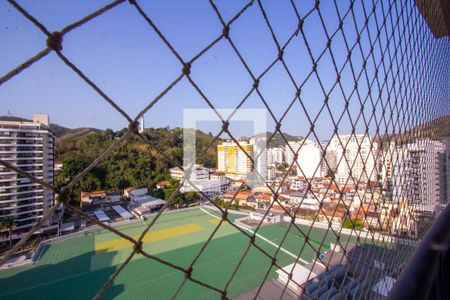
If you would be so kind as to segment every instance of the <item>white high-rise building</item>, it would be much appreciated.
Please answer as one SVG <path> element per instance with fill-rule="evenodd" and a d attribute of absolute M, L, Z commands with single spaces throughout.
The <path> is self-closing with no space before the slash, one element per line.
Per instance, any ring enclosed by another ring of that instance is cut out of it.
<path fill-rule="evenodd" d="M 335 155 L 336 159 L 336 164 L 335 175 L 336 181 L 340 184 L 344 184 L 347 182 L 350 184 L 361 182 L 374 181 L 377 179 L 378 171 L 376 167 L 376 159 L 375 161 L 378 145 L 373 142 L 371 138 L 363 134 L 354 134 L 350 135 L 339 135 L 339 137 L 333 137 L 327 149 L 328 155 Z"/>
<path fill-rule="evenodd" d="M 297 176 L 308 178 L 308 179 L 322 177 L 324 176 L 322 166 L 322 157 L 320 147 L 311 141 L 307 140 L 302 146 L 299 151 L 297 160 L 298 164 L 297 171 Z"/>
<path fill-rule="evenodd" d="M 290 145 L 285 145 L 285 162 L 289 165 L 291 165 L 294 159 L 294 154 L 297 153 L 297 152 L 300 147 L 302 143 L 302 142 L 289 141 L 291 142 L 287 143 Z"/>
<path fill-rule="evenodd" d="M 283 157 L 284 149 L 280 147 L 276 148 L 271 148 L 267 149 L 267 165 L 270 166 L 274 166 L 283 162 Z"/>
<path fill-rule="evenodd" d="M 53 184 L 54 160 L 54 137 L 49 128 L 49 119 L 47 115 L 33 115 L 33 122 L 11 121 L 0 121 L 0 158 L 5 161 L 50 184 Z M 14 232 L 20 233 L 27 230 L 39 221 L 54 205 L 54 195 L 53 191 L 33 182 L 27 178 L 0 165 L 0 220 L 9 217 L 14 218 Z M 52 223 L 52 219 L 44 225 L 44 230 L 49 228 Z"/>
<path fill-rule="evenodd" d="M 432 211 L 438 204 L 446 202 L 444 176 L 446 160 L 445 161 L 446 146 L 441 142 L 424 139 L 402 146 L 397 147 L 392 155 L 391 171 L 388 175 L 387 180 L 391 181 L 392 197 L 394 201 L 406 201 L 410 204 L 419 204 L 422 209 Z"/>

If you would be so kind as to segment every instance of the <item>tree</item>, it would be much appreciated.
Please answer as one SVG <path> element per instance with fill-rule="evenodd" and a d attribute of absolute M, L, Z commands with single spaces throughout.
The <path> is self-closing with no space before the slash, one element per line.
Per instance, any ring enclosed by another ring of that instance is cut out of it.
<path fill-rule="evenodd" d="M 165 197 L 163 189 L 156 189 L 149 192 L 149 194 L 153 197 L 161 199 L 165 199 Z"/>
<path fill-rule="evenodd" d="M 89 161 L 85 159 L 75 158 L 77 157 L 72 157 L 63 160 L 63 165 L 61 170 L 61 174 L 65 177 L 67 177 L 71 178 L 75 176 L 85 169 L 89 164 Z"/>
<path fill-rule="evenodd" d="M 12 242 L 12 230 L 15 225 L 15 221 L 14 217 L 10 216 L 9 216 L 5 218 L 1 221 L 1 224 L 2 228 L 8 229 L 8 234 L 10 245 L 11 248 Z"/>
<path fill-rule="evenodd" d="M 187 192 L 185 195 L 186 201 L 188 202 L 192 202 L 198 199 L 199 198 L 196 192 L 194 191 L 190 191 L 192 192 Z"/>
<path fill-rule="evenodd" d="M 327 172 L 326 177 L 327 177 L 331 178 L 335 176 L 335 171 L 331 169 L 328 169 Z"/>
<path fill-rule="evenodd" d="M 278 165 L 277 169 L 279 170 L 277 171 L 285 172 L 288 167 L 289 169 L 289 165 L 285 162 L 282 162 L 282 163 Z"/>
<path fill-rule="evenodd" d="M 348 229 L 362 230 L 364 227 L 362 220 L 356 219 L 357 220 L 346 219 L 343 223 L 342 227 Z"/>
<path fill-rule="evenodd" d="M 104 133 L 105 137 L 110 141 L 111 141 L 115 138 L 115 134 L 113 130 L 109 128 L 107 128 Z"/>

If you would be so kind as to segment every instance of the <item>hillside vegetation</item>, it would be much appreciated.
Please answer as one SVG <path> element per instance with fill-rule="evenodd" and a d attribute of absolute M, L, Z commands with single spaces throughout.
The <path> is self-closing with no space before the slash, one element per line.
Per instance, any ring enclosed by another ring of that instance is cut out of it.
<path fill-rule="evenodd" d="M 155 149 L 160 149 L 165 155 L 178 164 L 183 165 L 183 130 L 179 128 L 172 129 L 166 128 L 149 128 L 144 131 L 143 135 L 148 139 L 152 146 L 133 136 L 129 137 L 121 143 L 102 161 L 80 180 L 74 189 L 72 196 L 74 200 L 79 200 L 81 191 L 108 190 L 121 190 L 127 187 L 148 187 L 153 189 L 160 180 L 169 180 L 169 168 L 175 166 Z M 85 128 L 74 131 L 70 131 L 56 139 L 55 153 L 57 162 L 63 164 L 63 168 L 58 174 L 56 178 L 57 185 L 65 184 L 85 168 L 113 143 L 124 134 L 125 130 L 115 132 L 110 129 L 103 131 L 97 131 Z M 217 140 L 207 151 L 205 156 L 197 160 L 196 162 L 212 168 L 216 168 L 216 156 Z M 196 131 L 196 140 L 197 154 L 199 154 L 213 141 L 213 137 L 200 131 Z"/>

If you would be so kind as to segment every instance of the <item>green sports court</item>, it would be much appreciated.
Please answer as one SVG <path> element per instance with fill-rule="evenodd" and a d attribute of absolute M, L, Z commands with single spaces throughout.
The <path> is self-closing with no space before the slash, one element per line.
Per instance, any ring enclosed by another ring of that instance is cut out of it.
<path fill-rule="evenodd" d="M 131 251 L 131 243 L 106 230 L 102 230 L 67 241 L 54 243 L 46 247 L 38 261 L 32 265 L 0 270 L 0 299 L 83 299 L 92 298 L 101 286 L 129 255 Z M 143 248 L 147 252 L 181 267 L 187 268 L 220 221 L 212 215 L 218 213 L 195 209 L 162 214 L 143 240 Z M 105 293 L 103 299 L 166 299 L 171 297 L 184 278 L 184 273 L 160 263 L 136 254 L 133 259 L 124 269 Z M 249 239 L 230 224 L 224 221 L 193 267 L 193 277 L 220 289 L 225 287 L 249 243 Z M 271 260 L 255 247 L 251 248 L 227 289 L 229 298 L 260 285 L 271 264 Z M 294 258 L 286 252 L 297 254 L 303 248 L 301 257 L 303 263 L 311 262 L 315 256 L 314 251 L 307 245 L 297 229 L 291 228 L 285 241 L 282 246 L 286 251 L 278 251 L 277 262 L 281 267 L 294 262 Z M 188 280 L 178 294 L 176 299 L 220 299 L 220 294 Z M 288 223 L 262 226 L 258 233 L 266 239 L 279 244 L 288 228 Z M 333 241 L 331 234 L 321 229 L 313 228 L 309 234 L 311 243 L 318 246 L 324 241 L 323 249 L 327 249 Z M 150 220 L 116 227 L 121 231 L 137 239 Z M 257 239 L 257 244 L 271 255 L 275 254 L 277 248 L 262 239 Z M 272 267 L 268 278 L 277 278 L 276 270 Z M 230 215 L 231 221 L 242 216 Z M 306 226 L 301 226 L 305 232 L 310 229 Z"/>

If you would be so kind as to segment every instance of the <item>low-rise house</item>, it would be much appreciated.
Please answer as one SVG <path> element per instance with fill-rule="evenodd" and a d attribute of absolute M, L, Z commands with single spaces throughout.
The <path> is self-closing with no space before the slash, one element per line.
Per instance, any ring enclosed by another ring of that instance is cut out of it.
<path fill-rule="evenodd" d="M 119 202 L 122 200 L 121 194 L 118 192 L 116 192 L 94 191 L 96 192 L 81 192 L 81 196 L 80 207 L 94 206 L 107 204 L 111 204 Z"/>
<path fill-rule="evenodd" d="M 197 180 L 189 182 L 185 182 L 183 186 L 180 190 L 182 193 L 187 192 L 195 191 L 195 192 L 199 191 L 208 196 L 209 197 L 213 197 L 221 195 L 229 191 L 231 186 L 230 181 L 226 180 L 214 180 L 207 179 L 203 180 Z"/>
<path fill-rule="evenodd" d="M 171 183 L 169 181 L 165 180 L 164 181 L 160 181 L 160 182 L 156 184 L 156 187 L 159 189 L 165 188 L 166 186 L 166 188 L 171 186 Z"/>
<path fill-rule="evenodd" d="M 225 173 L 224 172 L 220 172 L 216 171 L 209 174 L 209 179 L 214 180 L 228 180 L 228 178 L 227 178 Z"/>
<path fill-rule="evenodd" d="M 307 184 L 306 183 L 304 180 L 299 179 L 295 179 L 290 182 L 290 189 L 295 191 L 302 190 L 306 189 Z"/>
<path fill-rule="evenodd" d="M 201 165 L 195 165 L 192 167 L 191 172 L 189 178 L 189 180 L 193 181 L 200 180 L 204 180 L 209 179 L 209 177 L 210 169 L 206 168 Z M 171 177 L 177 180 L 181 181 L 184 177 L 185 173 L 182 169 L 178 167 L 174 167 L 169 170 L 170 174 Z"/>
<path fill-rule="evenodd" d="M 144 197 L 148 196 L 148 188 L 141 188 L 137 189 L 130 187 L 125 189 L 124 190 L 124 198 L 125 196 L 128 200 L 133 201 L 136 199 L 139 199 L 140 197 Z"/>
<path fill-rule="evenodd" d="M 164 200 L 150 196 L 151 195 L 147 195 L 137 198 L 135 198 L 128 206 L 129 211 L 138 218 L 142 218 L 146 215 L 160 210 L 164 205 L 166 203 Z"/>
<path fill-rule="evenodd" d="M 253 194 L 249 192 L 244 191 L 236 193 L 237 192 L 232 191 L 230 192 L 229 192 L 223 197 L 223 201 L 227 203 L 233 200 L 236 203 L 241 206 L 250 206 L 254 208 L 258 208 L 258 204 Z"/>

